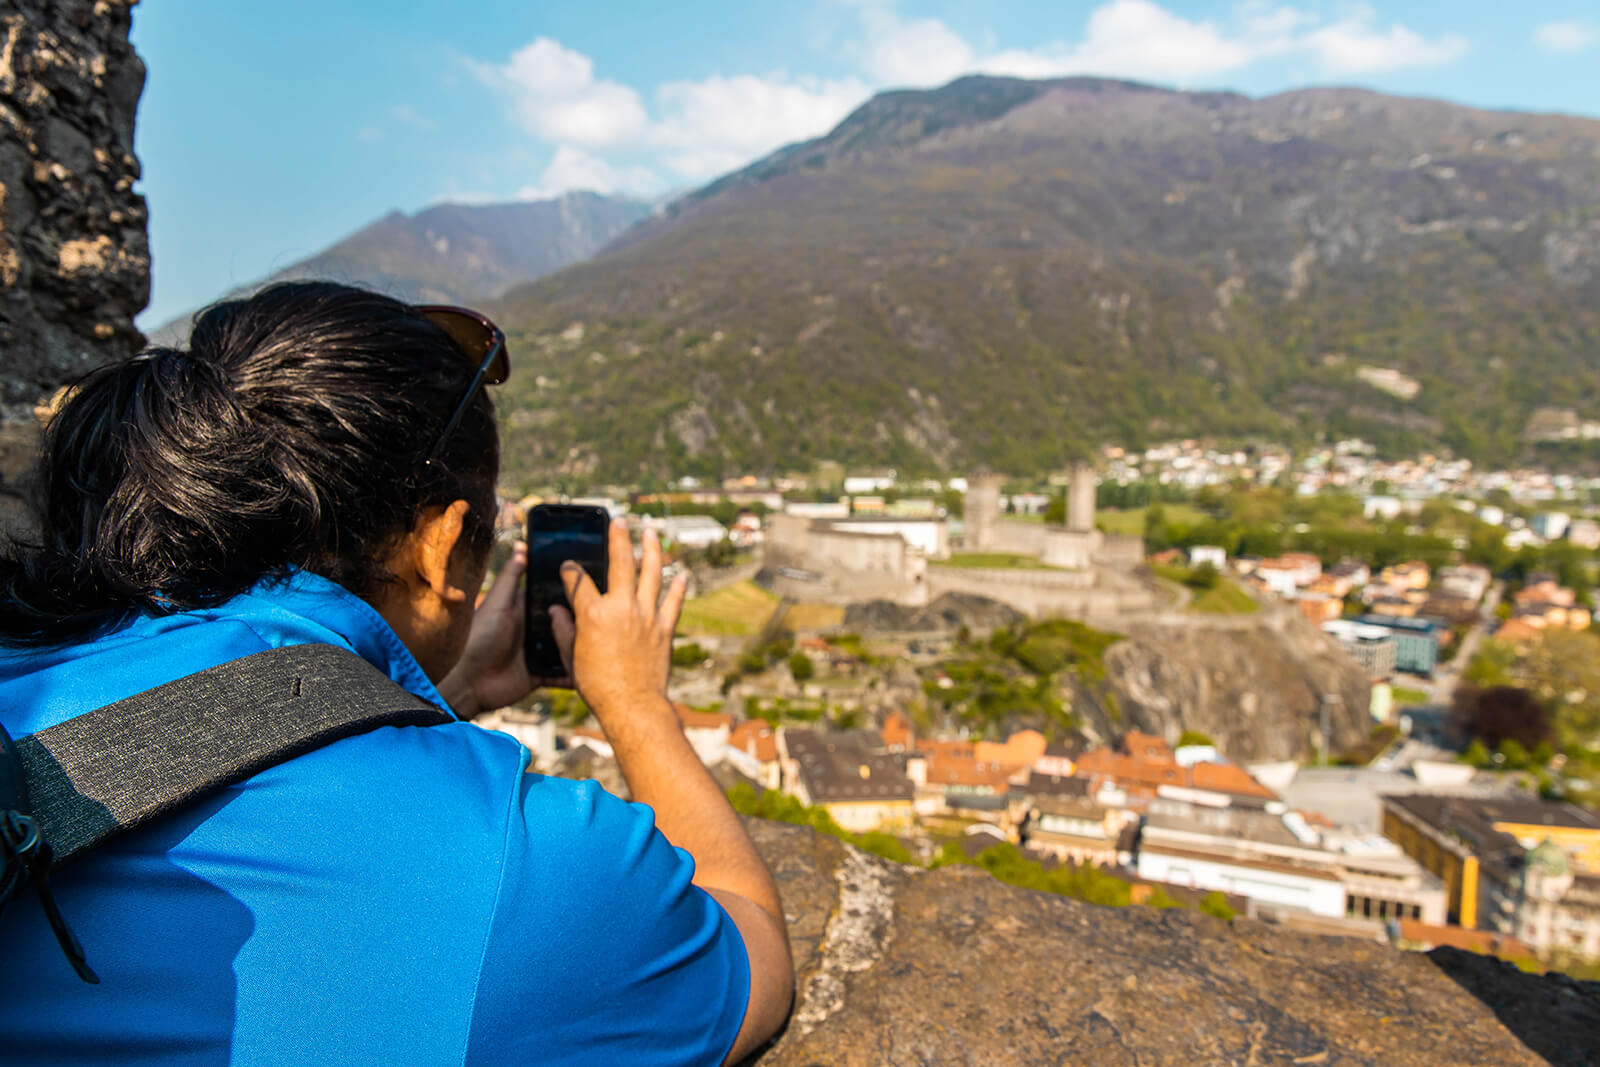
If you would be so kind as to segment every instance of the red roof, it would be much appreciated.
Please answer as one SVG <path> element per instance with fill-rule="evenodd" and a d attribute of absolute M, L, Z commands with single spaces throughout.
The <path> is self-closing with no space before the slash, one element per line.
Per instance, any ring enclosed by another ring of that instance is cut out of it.
<path fill-rule="evenodd" d="M 698 728 L 707 729 L 732 728 L 733 717 L 726 713 L 710 713 L 697 711 L 679 702 L 674 702 L 674 708 L 684 729 Z"/>
<path fill-rule="evenodd" d="M 760 719 L 752 719 L 741 723 L 732 730 L 728 742 L 729 746 L 746 753 L 764 763 L 774 761 L 778 758 L 776 733 L 767 721 Z"/>

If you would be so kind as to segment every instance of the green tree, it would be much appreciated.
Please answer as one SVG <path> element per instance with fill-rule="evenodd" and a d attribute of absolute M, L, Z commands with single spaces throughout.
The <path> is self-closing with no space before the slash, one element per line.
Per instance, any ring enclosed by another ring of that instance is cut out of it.
<path fill-rule="evenodd" d="M 703 663 L 709 658 L 709 654 L 702 646 L 695 642 L 688 642 L 674 647 L 671 656 L 672 666 L 685 668 L 698 666 Z"/>
<path fill-rule="evenodd" d="M 1184 729 L 1178 740 L 1177 747 L 1194 746 L 1214 746 L 1215 742 L 1207 734 L 1191 729 Z"/>
<path fill-rule="evenodd" d="M 796 651 L 789 656 L 787 663 L 792 677 L 798 683 L 803 683 L 813 678 L 815 674 L 815 668 L 811 659 L 804 652 Z"/>
<path fill-rule="evenodd" d="M 1199 910 L 1208 915 L 1227 921 L 1232 920 L 1238 912 L 1228 904 L 1225 894 L 1215 890 L 1206 894 L 1199 903 Z"/>

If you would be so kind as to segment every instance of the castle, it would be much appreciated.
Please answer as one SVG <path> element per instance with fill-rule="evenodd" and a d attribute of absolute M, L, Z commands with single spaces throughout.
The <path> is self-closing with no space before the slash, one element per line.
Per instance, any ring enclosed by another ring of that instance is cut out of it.
<path fill-rule="evenodd" d="M 966 499 L 963 551 L 1024 557 L 1038 562 L 1036 568 L 957 565 L 951 561 L 949 523 L 943 518 L 886 518 L 852 515 L 848 505 L 794 505 L 770 519 L 766 540 L 766 567 L 776 591 L 795 600 L 843 603 L 879 599 L 910 606 L 922 606 L 946 593 L 974 594 L 996 600 L 1030 615 L 1105 618 L 1161 606 L 1161 593 L 1134 572 L 1143 559 L 1142 538 L 1107 534 L 1095 528 L 1095 473 L 1086 463 L 1071 469 L 1064 526 L 1002 515 L 1000 477 L 988 474 L 970 479 Z"/>

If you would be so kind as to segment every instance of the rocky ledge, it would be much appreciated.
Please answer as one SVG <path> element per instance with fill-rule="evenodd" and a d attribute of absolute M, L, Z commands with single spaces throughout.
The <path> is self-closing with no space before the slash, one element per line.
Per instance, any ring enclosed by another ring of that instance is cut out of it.
<path fill-rule="evenodd" d="M 755 1061 L 766 1067 L 817 1065 L 1255 1064 L 1382 1065 L 1593 1063 L 1600 1059 L 1600 986 L 1524 975 L 1492 959 L 1453 953 L 1434 958 L 1361 941 L 1303 935 L 1244 919 L 1227 923 L 1184 910 L 1108 909 L 1005 885 L 970 867 L 923 871 L 883 861 L 807 829 L 749 819 L 751 832 L 778 879 L 788 914 L 799 983 L 795 1011 L 785 1032 Z"/>

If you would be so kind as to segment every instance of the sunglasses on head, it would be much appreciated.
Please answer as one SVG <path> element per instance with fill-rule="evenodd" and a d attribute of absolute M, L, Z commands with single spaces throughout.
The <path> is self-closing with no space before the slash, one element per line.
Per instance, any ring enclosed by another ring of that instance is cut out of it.
<path fill-rule="evenodd" d="M 434 463 L 451 435 L 458 426 L 470 403 L 481 386 L 502 384 L 509 376 L 509 360 L 504 332 L 485 316 L 466 308 L 444 305 L 421 305 L 414 308 L 424 318 L 438 326 L 448 335 L 469 362 L 476 365 L 476 371 L 449 419 L 438 436 L 425 461 L 425 466 Z"/>

